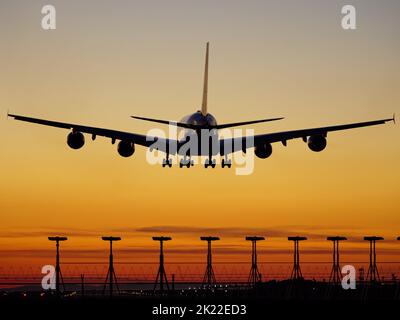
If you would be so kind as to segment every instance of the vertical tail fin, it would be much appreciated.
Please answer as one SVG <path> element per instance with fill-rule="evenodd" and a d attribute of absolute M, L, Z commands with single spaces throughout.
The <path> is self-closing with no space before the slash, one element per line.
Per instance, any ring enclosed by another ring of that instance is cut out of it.
<path fill-rule="evenodd" d="M 203 92 L 202 103 L 201 111 L 203 115 L 207 115 L 207 104 L 208 84 L 208 70 L 209 50 L 209 42 L 207 42 L 206 49 L 205 67 L 204 76 Z"/>

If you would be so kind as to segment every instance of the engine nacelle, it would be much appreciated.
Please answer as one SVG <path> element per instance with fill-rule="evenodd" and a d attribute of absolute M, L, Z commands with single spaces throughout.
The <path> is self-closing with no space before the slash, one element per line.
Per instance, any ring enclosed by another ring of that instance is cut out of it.
<path fill-rule="evenodd" d="M 85 142 L 85 140 L 84 135 L 80 132 L 72 132 L 68 134 L 67 139 L 67 143 L 70 148 L 74 149 L 78 149 L 82 148 Z"/>
<path fill-rule="evenodd" d="M 121 140 L 118 145 L 118 152 L 120 156 L 124 157 L 128 157 L 132 156 L 135 151 L 135 148 L 134 143 L 130 142 L 132 141 L 127 141 Z"/>
<path fill-rule="evenodd" d="M 310 136 L 307 143 L 309 148 L 310 149 L 315 152 L 319 152 L 325 149 L 325 148 L 327 144 L 327 139 L 322 135 L 317 135 L 313 136 Z"/>
<path fill-rule="evenodd" d="M 266 144 L 256 145 L 255 148 L 255 154 L 258 158 L 265 159 L 269 157 L 272 153 L 272 148 L 271 144 L 267 143 Z"/>

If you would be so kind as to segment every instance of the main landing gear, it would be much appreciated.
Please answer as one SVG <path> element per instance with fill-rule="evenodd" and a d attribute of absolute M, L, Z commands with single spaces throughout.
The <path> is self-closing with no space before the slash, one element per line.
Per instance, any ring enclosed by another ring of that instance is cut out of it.
<path fill-rule="evenodd" d="M 186 167 L 189 168 L 193 166 L 194 166 L 194 161 L 189 157 L 185 156 L 180 160 L 179 165 L 180 168 Z M 207 168 L 209 167 L 214 168 L 216 167 L 216 160 L 211 157 L 209 157 L 209 158 L 205 160 L 204 167 Z M 231 168 L 233 162 L 226 157 L 221 161 L 221 167 L 223 168 L 228 167 L 226 168 Z M 170 159 L 168 155 L 167 156 L 162 162 L 162 167 L 172 167 L 172 159 Z"/>
<path fill-rule="evenodd" d="M 216 160 L 211 158 L 210 156 L 209 158 L 205 160 L 205 162 L 204 167 L 207 168 L 210 166 L 213 168 L 215 168 L 216 164 Z"/>
<path fill-rule="evenodd" d="M 163 159 L 162 166 L 163 167 L 167 167 L 165 166 L 172 167 L 172 159 L 169 159 L 169 156 L 168 153 L 166 159 Z"/>
<path fill-rule="evenodd" d="M 225 159 L 222 159 L 221 163 L 221 167 L 224 168 L 225 166 L 229 168 L 231 168 L 232 163 L 230 159 L 229 161 L 227 158 L 223 158 Z"/>
<path fill-rule="evenodd" d="M 181 169 L 182 167 L 186 166 L 187 168 L 191 168 L 189 167 L 194 166 L 194 162 L 193 161 L 190 157 L 184 156 L 182 160 L 181 158 L 179 165 Z"/>

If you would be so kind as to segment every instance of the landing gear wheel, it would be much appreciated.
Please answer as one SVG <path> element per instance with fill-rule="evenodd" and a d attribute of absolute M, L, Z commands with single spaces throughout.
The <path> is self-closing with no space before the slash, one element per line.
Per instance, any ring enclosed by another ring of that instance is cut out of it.
<path fill-rule="evenodd" d="M 216 167 L 216 161 L 217 160 L 213 159 L 211 161 L 211 167 L 214 168 Z"/>
<path fill-rule="evenodd" d="M 222 159 L 221 165 L 223 169 L 225 166 L 227 166 L 225 167 L 231 168 L 231 161 L 227 159 Z"/>
<path fill-rule="evenodd" d="M 205 168 L 208 168 L 210 166 L 213 168 L 215 168 L 216 164 L 216 160 L 214 159 L 208 158 L 210 159 L 206 159 L 205 161 L 205 165 L 204 163 Z"/>
<path fill-rule="evenodd" d="M 188 167 L 186 168 L 191 168 L 189 167 L 193 166 L 193 161 L 188 158 L 186 156 L 182 159 L 181 160 L 179 166 L 180 164 L 180 168 L 182 168 L 184 166 Z"/>
<path fill-rule="evenodd" d="M 163 158 L 162 167 L 167 167 L 165 166 L 172 167 L 172 160 L 168 158 L 164 159 Z"/>

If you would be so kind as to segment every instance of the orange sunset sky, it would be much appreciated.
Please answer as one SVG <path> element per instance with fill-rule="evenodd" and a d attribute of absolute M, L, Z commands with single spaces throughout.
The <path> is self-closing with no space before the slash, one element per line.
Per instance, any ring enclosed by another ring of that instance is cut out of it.
<path fill-rule="evenodd" d="M 305 261 L 330 261 L 331 244 L 324 239 L 328 235 L 344 235 L 353 240 L 343 244 L 343 261 L 367 261 L 367 244 L 361 241 L 363 235 L 382 235 L 388 240 L 378 245 L 380 260 L 399 261 L 400 242 L 394 240 L 400 235 L 400 146 L 398 125 L 391 124 L 328 134 L 328 148 L 322 153 L 311 152 L 301 140 L 289 141 L 287 147 L 274 143 L 272 156 L 265 160 L 255 159 L 255 172 L 248 176 L 236 176 L 233 170 L 195 167 L 188 170 L 148 165 L 144 148 L 137 147 L 134 156 L 127 159 L 120 157 L 109 139 L 86 137 L 85 147 L 77 151 L 69 149 L 66 143 L 68 131 L 14 121 L 6 116 L 7 112 L 62 121 L 142 133 L 154 128 L 154 124 L 131 119 L 130 115 L 178 120 L 200 108 L 205 44 L 210 40 L 209 110 L 220 123 L 283 116 L 283 121 L 253 125 L 256 133 L 262 133 L 385 118 L 400 113 L 400 1 L 351 1 L 357 11 L 357 30 L 346 31 L 341 28 L 341 8 L 347 1 L 74 1 L 51 1 L 57 11 L 57 30 L 41 30 L 41 8 L 47 1 L 6 1 L 0 2 L 1 71 L 0 84 L 0 263 L 3 268 L 9 265 L 38 265 L 53 261 L 53 244 L 46 240 L 50 234 L 68 235 L 71 239 L 63 245 L 63 261 L 99 261 L 105 258 L 107 246 L 98 239 L 103 234 L 121 235 L 124 239 L 114 247 L 121 261 L 157 261 L 157 244 L 150 240 L 152 235 L 171 235 L 174 239 L 167 247 L 169 261 L 203 261 L 205 245 L 198 240 L 200 235 L 218 235 L 222 240 L 215 244 L 216 261 L 248 260 L 249 246 L 242 237 L 249 234 L 265 235 L 268 239 L 260 245 L 260 261 L 289 261 L 292 247 L 285 238 L 289 235 L 307 235 L 310 240 L 302 245 Z"/>

